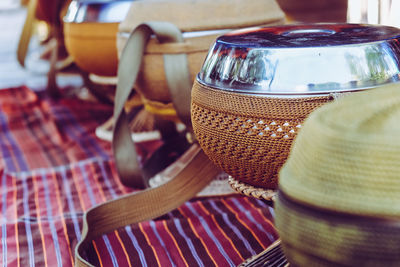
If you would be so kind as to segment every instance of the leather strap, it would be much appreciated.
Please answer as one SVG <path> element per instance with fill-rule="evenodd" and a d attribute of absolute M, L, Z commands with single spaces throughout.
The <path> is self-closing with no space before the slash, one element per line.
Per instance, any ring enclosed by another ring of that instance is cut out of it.
<path fill-rule="evenodd" d="M 75 252 L 75 265 L 79 267 L 88 266 L 93 266 L 82 257 L 83 254 L 94 238 L 122 227 L 131 224 L 152 219 L 162 215 L 172 210 L 191 198 L 209 183 L 220 171 L 208 158 L 195 143 L 182 157 L 192 156 L 192 158 L 188 159 L 186 167 L 171 180 L 165 184 L 152 189 L 148 189 L 135 193 L 124 196 L 118 199 L 109 201 L 92 208 L 86 212 L 83 221 L 82 239 L 77 245 Z"/>
<path fill-rule="evenodd" d="M 115 124 L 113 132 L 113 145 L 114 155 L 118 172 L 122 183 L 128 186 L 138 188 L 143 188 L 148 186 L 146 178 L 144 179 L 138 162 L 134 144 L 131 138 L 127 116 L 124 109 L 125 102 L 128 100 L 132 88 L 136 81 L 146 46 L 152 34 L 154 34 L 160 43 L 172 43 L 184 41 L 180 30 L 172 24 L 167 22 L 149 22 L 140 25 L 133 30 L 122 52 L 118 68 L 118 81 L 114 106 L 114 118 Z M 192 85 L 188 69 L 187 59 L 185 54 L 164 55 L 164 67 L 171 95 L 173 102 L 178 114 L 184 122 L 190 125 L 190 93 Z"/>

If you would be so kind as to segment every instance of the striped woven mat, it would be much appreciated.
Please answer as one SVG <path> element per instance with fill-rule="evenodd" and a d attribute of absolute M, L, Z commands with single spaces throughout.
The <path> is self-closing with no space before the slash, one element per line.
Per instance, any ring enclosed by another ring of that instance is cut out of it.
<path fill-rule="evenodd" d="M 111 107 L 95 103 L 90 103 L 75 99 L 50 100 L 39 96 L 25 87 L 0 90 L 0 191 L 1 227 L 0 266 L 73 266 L 75 245 L 81 237 L 81 225 L 83 213 L 92 206 L 132 191 L 119 182 L 112 156 L 110 143 L 97 139 L 94 134 L 95 128 L 111 116 Z M 155 220 L 129 226 L 99 238 L 94 241 L 86 256 L 95 266 L 236 266 L 246 259 L 262 251 L 277 239 L 277 234 L 272 224 L 273 210 L 262 201 L 237 195 L 221 197 L 196 198 L 186 203 L 177 209 Z M 158 145 L 153 143 L 143 143 L 138 145 L 138 149 L 145 159 L 148 152 Z"/>

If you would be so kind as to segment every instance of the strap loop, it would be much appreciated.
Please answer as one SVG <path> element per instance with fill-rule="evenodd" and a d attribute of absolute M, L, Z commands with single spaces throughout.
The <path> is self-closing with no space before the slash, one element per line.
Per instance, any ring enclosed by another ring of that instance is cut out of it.
<path fill-rule="evenodd" d="M 131 134 L 129 129 L 127 116 L 124 110 L 124 106 L 129 97 L 130 92 L 136 81 L 145 50 L 150 37 L 154 34 L 160 43 L 184 42 L 180 29 L 168 22 L 149 22 L 140 25 L 133 30 L 123 50 L 119 64 L 118 71 L 118 82 L 116 92 L 114 111 L 114 119 L 115 123 L 113 137 L 113 149 L 117 167 L 121 180 L 125 185 L 138 188 L 148 187 L 147 180 L 143 178 L 138 161 L 134 143 L 131 139 Z M 174 54 L 172 55 L 164 55 L 164 67 L 168 84 L 175 108 L 184 123 L 190 124 L 190 96 L 191 84 L 186 54 Z"/>
<path fill-rule="evenodd" d="M 130 194 L 94 207 L 85 213 L 83 224 L 82 237 L 75 250 L 76 266 L 93 266 L 82 257 L 85 250 L 94 238 L 111 231 L 124 226 L 158 217 L 172 210 L 191 198 L 208 184 L 220 171 L 195 143 L 183 156 L 187 164 L 178 174 L 165 184 L 153 189 L 148 189 L 135 193 Z M 117 87 L 114 110 L 115 123 L 113 137 L 114 156 L 120 177 L 124 184 L 137 187 L 148 184 L 143 177 L 137 158 L 135 147 L 129 130 L 127 116 L 124 109 L 125 103 L 128 99 L 131 89 L 136 80 L 146 45 L 153 32 L 160 42 L 182 42 L 183 38 L 179 30 L 173 25 L 169 23 L 152 22 L 139 25 L 132 33 L 125 47 L 119 64 L 118 75 L 119 80 Z M 177 113 L 182 116 L 182 120 L 188 123 L 190 122 L 190 96 L 191 84 L 188 71 L 186 56 L 182 54 L 164 56 L 166 75 Z"/>

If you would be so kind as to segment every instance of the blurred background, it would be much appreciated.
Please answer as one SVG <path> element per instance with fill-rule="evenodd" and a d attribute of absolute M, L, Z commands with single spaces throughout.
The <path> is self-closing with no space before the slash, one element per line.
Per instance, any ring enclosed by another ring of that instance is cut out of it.
<path fill-rule="evenodd" d="M 12 87 L 26 85 L 34 90 L 43 90 L 48 82 L 47 74 L 50 68 L 49 57 L 49 52 L 55 44 L 50 42 L 52 31 L 46 21 L 35 22 L 35 26 L 25 61 L 25 67 L 20 66 L 16 58 L 16 53 L 18 44 L 27 13 L 28 0 L 0 0 L 0 88 Z M 294 0 L 277 0 L 285 14 L 288 23 L 339 22 L 381 24 L 400 27 L 400 0 L 306 0 L 302 1 Z M 56 80 L 59 87 L 67 87 L 71 86 L 85 88 L 84 78 L 77 74 L 80 68 L 71 62 L 59 70 Z M 67 53 L 62 39 L 58 44 L 59 48 L 59 57 L 65 57 Z M 88 2 L 95 3 L 97 0 L 73 0 L 74 4 Z M 64 16 L 67 11 L 64 6 L 60 12 L 64 12 L 59 16 Z M 121 10 L 121 16 L 125 15 L 127 10 Z M 63 21 L 61 17 L 59 21 L 61 29 Z M 69 5 L 69 1 L 59 1 Z M 102 0 L 96 2 L 108 2 Z"/>

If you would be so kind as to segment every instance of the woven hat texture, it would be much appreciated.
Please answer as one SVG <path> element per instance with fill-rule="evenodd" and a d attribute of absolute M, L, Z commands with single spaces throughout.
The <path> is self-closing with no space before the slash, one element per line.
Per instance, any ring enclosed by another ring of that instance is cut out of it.
<path fill-rule="evenodd" d="M 376 218 L 367 218 L 363 216 L 346 215 L 322 210 L 314 209 L 308 206 L 304 206 L 289 199 L 280 192 L 275 205 L 275 224 L 278 230 L 284 252 L 290 263 L 296 266 L 383 266 L 400 266 L 400 225 L 396 219 L 391 220 Z"/>
<path fill-rule="evenodd" d="M 329 210 L 360 215 L 386 217 L 400 217 L 400 211 L 400 108 L 400 84 L 391 84 L 380 88 L 350 95 L 323 107 L 312 113 L 305 122 L 297 137 L 289 157 L 279 174 L 280 188 L 284 193 L 297 201 L 307 205 Z"/>

